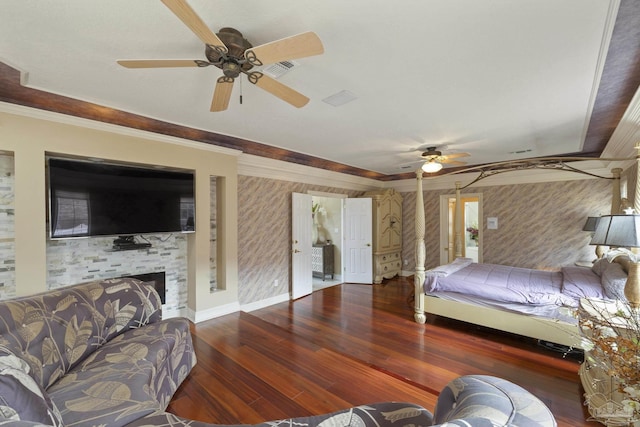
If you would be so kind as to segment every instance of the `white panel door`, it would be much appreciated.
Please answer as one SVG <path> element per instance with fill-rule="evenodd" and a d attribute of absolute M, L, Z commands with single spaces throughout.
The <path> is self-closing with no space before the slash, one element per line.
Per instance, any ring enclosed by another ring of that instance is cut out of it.
<path fill-rule="evenodd" d="M 311 239 L 312 229 L 312 196 L 307 194 L 292 193 L 292 226 L 291 267 L 291 299 L 297 299 L 312 293 L 312 266 L 311 259 L 312 243 Z"/>
<path fill-rule="evenodd" d="M 344 281 L 348 283 L 362 283 L 373 284 L 373 276 L 372 239 L 372 198 L 350 198 L 344 200 L 345 205 L 344 228 Z"/>

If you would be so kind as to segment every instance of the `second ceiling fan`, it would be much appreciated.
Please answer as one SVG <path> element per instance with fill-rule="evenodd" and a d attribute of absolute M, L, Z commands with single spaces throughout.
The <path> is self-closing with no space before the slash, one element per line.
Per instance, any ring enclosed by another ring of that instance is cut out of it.
<path fill-rule="evenodd" d="M 425 162 L 422 166 L 423 171 L 430 173 L 437 172 L 442 169 L 443 163 L 461 166 L 467 163 L 453 159 L 464 157 L 468 157 L 470 153 L 460 153 L 444 154 L 434 146 L 432 147 L 428 147 L 426 151 L 421 155 Z"/>
<path fill-rule="evenodd" d="M 243 72 L 250 82 L 286 102 L 298 108 L 308 104 L 309 98 L 259 71 L 251 71 L 253 67 L 271 64 L 286 60 L 297 59 L 322 54 L 324 50 L 322 43 L 317 35 L 310 31 L 254 47 L 244 38 L 240 32 L 232 28 L 222 28 L 216 35 L 184 0 L 161 0 L 205 45 L 205 55 L 208 60 L 120 60 L 116 62 L 127 68 L 204 67 L 212 65 L 221 69 L 224 74 L 217 79 L 210 110 L 214 112 L 227 110 L 235 79 Z"/>

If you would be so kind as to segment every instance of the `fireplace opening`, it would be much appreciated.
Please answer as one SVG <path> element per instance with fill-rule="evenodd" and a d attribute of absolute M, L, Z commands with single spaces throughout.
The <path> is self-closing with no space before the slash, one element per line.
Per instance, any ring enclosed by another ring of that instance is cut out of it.
<path fill-rule="evenodd" d="M 155 272 L 139 274 L 131 275 L 125 275 L 121 277 L 129 277 L 134 278 L 153 285 L 155 289 L 158 293 L 162 304 L 165 304 L 166 296 L 166 285 L 165 278 L 166 276 L 164 271 L 159 272 Z"/>

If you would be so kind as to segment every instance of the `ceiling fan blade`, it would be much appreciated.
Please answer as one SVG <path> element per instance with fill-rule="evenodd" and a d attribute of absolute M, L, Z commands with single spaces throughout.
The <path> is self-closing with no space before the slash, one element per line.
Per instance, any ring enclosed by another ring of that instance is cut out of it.
<path fill-rule="evenodd" d="M 218 79 L 216 85 L 214 92 L 210 110 L 212 112 L 218 112 L 223 111 L 227 109 L 232 92 L 234 81 L 233 79 L 223 76 Z"/>
<path fill-rule="evenodd" d="M 128 68 L 152 68 L 175 67 L 198 67 L 197 61 L 193 60 L 120 60 L 116 62 L 122 66 Z"/>
<path fill-rule="evenodd" d="M 465 162 L 458 161 L 454 160 L 445 159 L 441 160 L 441 163 L 445 163 L 445 164 L 461 166 L 468 164 Z"/>
<path fill-rule="evenodd" d="M 318 36 L 313 32 L 308 32 L 299 34 L 251 48 L 245 51 L 245 58 L 252 64 L 257 66 L 275 63 L 277 62 L 322 54 L 324 50 L 322 43 Z"/>
<path fill-rule="evenodd" d="M 453 159 L 463 157 L 467 157 L 471 155 L 468 153 L 460 152 L 462 153 L 457 153 L 447 154 L 444 156 L 450 159 Z"/>
<path fill-rule="evenodd" d="M 221 40 L 217 36 L 204 22 L 186 2 L 186 0 L 162 0 L 163 3 L 200 39 L 207 45 L 216 46 L 227 52 L 227 48 Z"/>
<path fill-rule="evenodd" d="M 289 87 L 259 72 L 253 72 L 248 74 L 247 72 L 249 81 L 264 90 L 292 105 L 298 108 L 301 108 L 309 102 L 310 99 Z"/>

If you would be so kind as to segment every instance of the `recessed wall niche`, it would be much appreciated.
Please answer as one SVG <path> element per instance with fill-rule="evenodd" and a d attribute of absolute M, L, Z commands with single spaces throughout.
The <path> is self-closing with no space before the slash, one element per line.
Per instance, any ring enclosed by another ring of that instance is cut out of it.
<path fill-rule="evenodd" d="M 14 156 L 3 152 L 0 156 L 0 300 L 10 298 L 16 296 L 15 271 L 15 243 L 14 220 L 14 196 L 15 192 L 14 169 Z"/>
<path fill-rule="evenodd" d="M 92 280 L 116 277 L 124 275 L 163 271 L 166 275 L 166 303 L 163 308 L 166 316 L 182 314 L 187 310 L 187 243 L 188 235 L 177 233 L 161 233 L 143 236 L 152 244 L 151 248 L 117 252 L 112 251 L 114 237 L 93 237 L 63 240 L 51 240 L 46 237 L 47 275 L 47 289 L 54 289 Z M 14 157 L 10 154 L 0 152 L 0 300 L 16 297 L 15 269 L 14 200 L 15 191 L 14 170 Z M 216 185 L 218 177 L 212 176 L 210 201 L 211 205 L 211 258 L 210 287 L 218 289 L 216 265 L 217 244 L 216 223 L 217 196 Z"/>
<path fill-rule="evenodd" d="M 218 282 L 217 277 L 217 208 L 218 204 L 217 201 L 217 183 L 218 177 L 212 175 L 210 178 L 210 252 L 210 292 L 215 292 L 224 289 L 224 285 Z"/>

